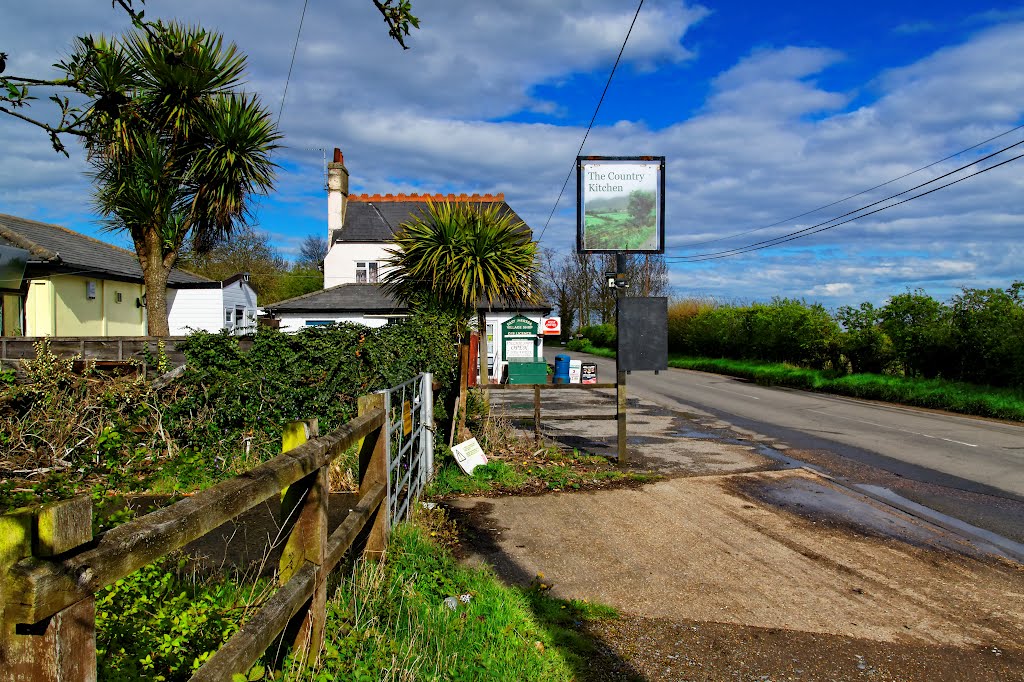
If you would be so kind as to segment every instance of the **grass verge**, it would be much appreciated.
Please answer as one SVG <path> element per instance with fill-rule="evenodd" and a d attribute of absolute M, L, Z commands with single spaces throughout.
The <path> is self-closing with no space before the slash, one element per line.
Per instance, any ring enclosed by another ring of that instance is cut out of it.
<path fill-rule="evenodd" d="M 872 374 L 857 374 L 836 377 L 827 372 L 800 368 L 784 364 L 671 356 L 668 364 L 673 367 L 730 375 L 750 380 L 758 384 L 784 386 L 861 398 L 951 411 L 965 414 L 1019 421 L 1024 421 L 1024 392 L 935 379 L 921 379 Z"/>
<path fill-rule="evenodd" d="M 439 509 L 420 514 L 413 523 L 396 526 L 384 562 L 359 564 L 352 579 L 343 582 L 328 603 L 327 640 L 315 670 L 300 679 L 327 680 L 532 680 L 554 681 L 579 679 L 596 653 L 596 644 L 585 632 L 585 622 L 618 617 L 612 608 L 581 601 L 562 601 L 549 596 L 539 583 L 529 588 L 507 587 L 490 570 L 461 567 L 451 553 L 450 543 L 456 534 Z M 444 604 L 447 597 L 454 597 L 454 609 Z"/>
<path fill-rule="evenodd" d="M 474 468 L 472 475 L 466 475 L 457 465 L 449 449 L 443 446 L 438 451 L 438 471 L 426 490 L 427 497 L 440 497 L 464 494 L 533 494 L 549 491 L 574 490 L 591 490 L 625 484 L 650 482 L 661 479 L 658 475 L 642 472 L 621 470 L 604 457 L 577 450 L 563 450 L 555 445 L 537 448 L 532 439 L 519 436 L 507 417 L 489 417 L 477 412 L 467 423 L 489 458 L 488 464 Z"/>
<path fill-rule="evenodd" d="M 923 379 L 864 373 L 840 376 L 824 371 L 801 368 L 786 364 L 761 362 L 757 361 L 685 357 L 670 354 L 668 366 L 740 377 L 762 385 L 784 386 L 853 397 L 942 410 L 977 416 L 1019 421 L 1024 421 L 1024 391 L 983 386 L 939 379 Z M 584 340 L 570 349 L 614 359 L 615 351 L 594 346 Z"/>

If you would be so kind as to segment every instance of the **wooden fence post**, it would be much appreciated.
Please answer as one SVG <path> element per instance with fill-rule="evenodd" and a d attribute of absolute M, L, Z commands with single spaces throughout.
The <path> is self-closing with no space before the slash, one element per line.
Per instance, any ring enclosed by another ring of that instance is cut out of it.
<path fill-rule="evenodd" d="M 390 502 L 388 498 L 393 491 L 387 486 L 389 473 L 386 452 L 386 444 L 389 415 L 385 415 L 384 426 L 362 438 L 359 456 L 359 487 L 360 497 L 378 483 L 386 486 L 389 493 L 373 516 L 364 552 L 367 558 L 380 559 L 387 545 L 389 507 Z M 360 416 L 378 409 L 385 409 L 384 395 L 379 393 L 358 397 L 358 412 Z"/>
<path fill-rule="evenodd" d="M 97 678 L 95 634 L 95 600 L 91 597 L 78 602 L 35 624 L 15 624 L 4 613 L 0 620 L 0 682 L 94 682 Z M 9 575 L 12 566 L 26 557 L 53 557 L 92 541 L 92 502 L 88 496 L 47 504 L 41 508 L 0 516 L 0 604 L 10 603 Z"/>
<path fill-rule="evenodd" d="M 279 584 L 284 586 L 307 561 L 321 568 L 324 564 L 328 534 L 327 516 L 329 488 L 328 467 L 324 466 L 288 487 L 282 491 L 281 516 L 283 532 L 288 534 L 279 565 Z M 283 633 L 283 641 L 292 645 L 291 651 L 299 658 L 300 665 L 304 666 L 318 655 L 323 643 L 326 614 L 326 570 L 318 573 L 311 600 L 293 616 Z M 320 435 L 316 419 L 287 423 L 282 438 L 282 452 L 287 452 Z"/>
<path fill-rule="evenodd" d="M 541 439 L 541 390 L 539 384 L 534 384 L 534 422 L 535 442 L 539 443 Z"/>

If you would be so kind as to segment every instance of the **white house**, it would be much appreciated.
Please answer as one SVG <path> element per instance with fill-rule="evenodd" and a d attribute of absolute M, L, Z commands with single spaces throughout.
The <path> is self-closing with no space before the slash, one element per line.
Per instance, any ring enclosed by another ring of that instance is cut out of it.
<path fill-rule="evenodd" d="M 235 335 L 256 333 L 257 295 L 249 283 L 249 273 L 239 273 L 224 281 L 212 281 L 167 289 L 169 331 L 172 336 L 187 335 L 190 331 L 199 330 L 214 332 L 226 330 Z"/>
<path fill-rule="evenodd" d="M 340 151 L 336 147 L 333 162 L 328 165 L 328 251 L 324 263 L 324 290 L 266 306 L 266 311 L 279 320 L 282 330 L 295 331 L 307 326 L 346 321 L 377 327 L 408 314 L 408 309 L 381 289 L 379 283 L 386 270 L 387 251 L 399 226 L 424 212 L 428 201 L 469 202 L 488 207 L 499 204 L 519 220 L 513 209 L 505 203 L 504 195 L 376 194 L 349 195 L 349 174 Z M 494 341 L 500 334 L 501 324 L 520 314 L 538 323 L 552 309 L 545 303 L 503 302 L 488 304 L 487 313 L 489 364 L 502 361 L 501 344 Z"/>

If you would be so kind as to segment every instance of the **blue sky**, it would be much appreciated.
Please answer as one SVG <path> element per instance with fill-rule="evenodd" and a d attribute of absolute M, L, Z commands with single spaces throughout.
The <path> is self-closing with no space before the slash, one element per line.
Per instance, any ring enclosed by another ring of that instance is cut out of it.
<path fill-rule="evenodd" d="M 978 157 L 983 148 L 819 213 L 728 240 L 688 247 L 780 221 L 897 177 L 1024 122 L 1024 4 L 1011 2 L 703 3 L 646 0 L 584 154 L 656 154 L 668 157 L 666 220 L 671 257 L 737 247 L 800 229 L 917 184 Z M 310 0 L 281 125 L 285 138 L 276 193 L 262 202 L 258 222 L 285 254 L 293 254 L 306 234 L 326 234 L 326 198 L 322 189 L 322 149 L 343 148 L 355 192 L 502 192 L 539 235 L 544 227 L 637 6 L 617 0 L 525 0 L 515 3 L 420 0 L 413 5 L 424 27 L 411 35 L 407 52 L 390 42 L 371 0 Z M 918 285 L 943 298 L 963 287 L 1005 286 L 1023 277 L 1024 159 L 892 210 L 775 248 L 699 263 L 671 261 L 674 294 L 744 301 L 782 295 L 819 301 L 829 306 L 875 301 Z M 46 138 L 18 122 L 0 119 L 0 211 L 59 223 L 92 235 L 97 233 L 82 154 L 74 149 L 70 161 L 51 153 Z M 149 1 L 150 17 L 172 17 L 221 30 L 250 56 L 249 87 L 277 112 L 303 2 L 299 0 Z M 0 51 L 9 52 L 8 73 L 44 74 L 77 33 L 121 31 L 128 23 L 108 2 L 38 1 L 7 12 L 0 30 Z M 563 253 L 574 245 L 575 193 L 572 182 L 542 238 L 542 247 Z M 997 142 L 1024 140 L 1022 130 Z"/>

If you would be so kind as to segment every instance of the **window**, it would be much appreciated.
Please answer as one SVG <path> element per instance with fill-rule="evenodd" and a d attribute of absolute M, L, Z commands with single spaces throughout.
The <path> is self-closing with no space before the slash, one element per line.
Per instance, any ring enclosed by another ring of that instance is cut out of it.
<path fill-rule="evenodd" d="M 379 266 L 378 262 L 356 262 L 356 283 L 378 283 L 378 270 Z"/>
<path fill-rule="evenodd" d="M 319 326 L 328 326 L 334 324 L 334 321 L 330 320 L 307 320 L 304 325 L 308 327 Z"/>

